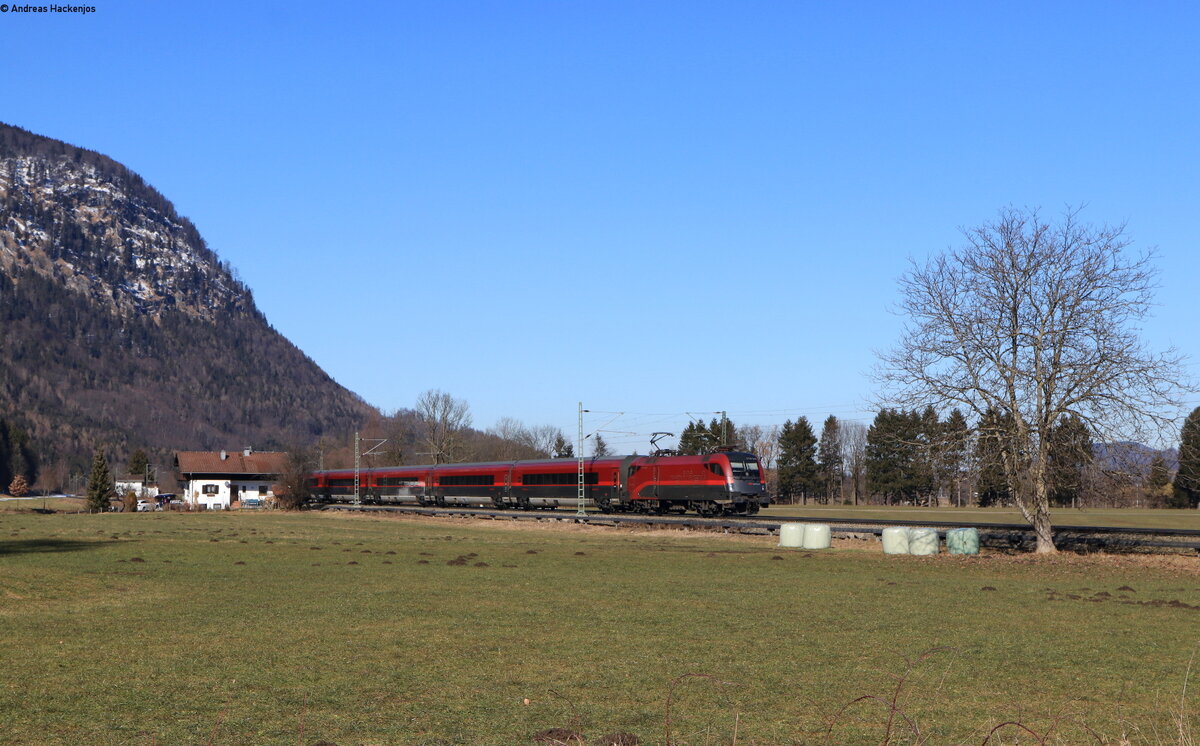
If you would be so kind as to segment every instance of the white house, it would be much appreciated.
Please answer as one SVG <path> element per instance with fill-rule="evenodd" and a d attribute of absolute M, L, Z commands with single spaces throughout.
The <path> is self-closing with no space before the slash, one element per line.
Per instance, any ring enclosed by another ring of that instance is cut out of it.
<path fill-rule="evenodd" d="M 287 454 L 282 452 L 254 452 L 250 447 L 240 451 L 198 452 L 176 452 L 174 462 L 180 485 L 180 496 L 190 504 L 208 509 L 224 509 L 245 505 L 259 505 L 273 498 L 272 486 L 284 470 Z"/>
<path fill-rule="evenodd" d="M 127 476 L 126 477 L 115 480 L 115 490 L 118 497 L 124 497 L 129 491 L 133 491 L 138 498 L 145 499 L 153 499 L 157 497 L 159 493 L 159 487 L 155 484 L 146 484 L 145 479 L 141 477 Z"/>

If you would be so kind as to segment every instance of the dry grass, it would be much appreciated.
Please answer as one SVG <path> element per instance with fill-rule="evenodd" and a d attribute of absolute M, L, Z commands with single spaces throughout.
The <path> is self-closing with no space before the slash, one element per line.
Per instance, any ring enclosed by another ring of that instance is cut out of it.
<path fill-rule="evenodd" d="M 826 553 L 780 550 L 774 538 L 436 518 L 383 519 L 363 516 L 154 513 L 98 516 L 5 514 L 0 520 L 0 712 L 6 713 L 0 743 L 239 744 L 512 744 L 583 737 L 587 743 L 704 744 L 951 744 L 1110 743 L 1195 745 L 1197 697 L 1189 663 L 1200 626 L 1200 561 L 1180 557 L 1074 556 L 885 557 L 875 543 Z"/>

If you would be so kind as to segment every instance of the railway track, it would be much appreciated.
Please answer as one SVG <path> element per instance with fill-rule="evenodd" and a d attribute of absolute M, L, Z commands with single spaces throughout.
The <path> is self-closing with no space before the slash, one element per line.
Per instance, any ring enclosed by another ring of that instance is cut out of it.
<path fill-rule="evenodd" d="M 375 506 L 329 505 L 322 509 L 354 512 L 457 516 L 496 520 L 562 521 L 598 525 L 651 525 L 760 535 L 777 534 L 784 523 L 821 523 L 830 525 L 834 536 L 864 538 L 869 535 L 878 536 L 888 526 L 917 526 L 935 528 L 943 539 L 948 529 L 968 527 L 980 531 L 981 544 L 988 547 L 1017 550 L 1031 550 L 1036 541 L 1030 528 L 1012 524 L 905 520 L 852 520 L 797 516 L 775 517 L 732 517 L 704 518 L 696 516 L 654 516 L 589 513 L 582 517 L 573 512 L 553 510 L 518 511 L 475 508 L 430 508 L 411 506 Z M 1134 552 L 1200 552 L 1200 530 L 1078 526 L 1061 526 L 1054 529 L 1056 546 L 1066 550 Z"/>

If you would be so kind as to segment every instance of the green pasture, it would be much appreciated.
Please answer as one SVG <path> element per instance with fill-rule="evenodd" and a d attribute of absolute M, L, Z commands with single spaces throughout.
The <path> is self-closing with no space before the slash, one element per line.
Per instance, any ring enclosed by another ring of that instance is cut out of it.
<path fill-rule="evenodd" d="M 838 519 L 861 520 L 899 520 L 1027 524 L 1016 508 L 944 507 L 884 506 L 874 505 L 846 506 L 811 504 L 775 504 L 760 513 L 760 517 L 779 518 L 802 516 L 832 521 Z M 1082 509 L 1059 508 L 1052 510 L 1052 519 L 1055 525 L 1070 526 L 1103 526 L 1200 530 L 1200 510 L 1174 509 L 1144 509 L 1130 508 Z"/>
<path fill-rule="evenodd" d="M 74 513 L 85 510 L 85 502 L 82 498 L 58 497 L 14 498 L 0 495 L 0 512 L 21 512 L 28 513 L 40 509 Z"/>
<path fill-rule="evenodd" d="M 889 699 L 903 676 L 893 743 L 914 743 L 911 718 L 930 744 L 981 743 L 990 728 L 1013 719 L 1059 743 L 1106 743 L 1185 744 L 1200 731 L 1200 660 L 1190 663 L 1200 644 L 1200 559 L 1183 557 L 1029 556 L 889 557 L 868 541 L 817 553 L 779 549 L 773 538 L 670 531 L 556 528 L 444 518 L 412 519 L 279 513 L 50 515 L 4 513 L 0 526 L 0 744 L 53 744 L 533 744 L 535 736 L 555 727 L 582 732 L 593 745 L 603 735 L 634 734 L 648 745 L 884 743 Z M 991 743 L 1017 743 L 1015 725 Z"/>

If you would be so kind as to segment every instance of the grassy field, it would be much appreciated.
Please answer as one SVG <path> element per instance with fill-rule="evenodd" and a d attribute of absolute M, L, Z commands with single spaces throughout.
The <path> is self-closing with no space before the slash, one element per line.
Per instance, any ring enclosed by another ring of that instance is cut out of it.
<path fill-rule="evenodd" d="M 82 512 L 85 508 L 85 500 L 78 498 L 59 497 L 15 498 L 0 495 L 0 512 L 32 512 L 36 509 L 45 509 L 63 512 Z"/>
<path fill-rule="evenodd" d="M 841 519 L 863 520 L 884 519 L 928 521 L 1008 523 L 1027 525 L 1016 508 L 947 507 L 935 508 L 904 506 L 789 505 L 771 505 L 759 515 L 774 518 L 793 516 L 806 516 L 828 520 Z M 1070 526 L 1106 526 L 1200 530 L 1200 510 L 1156 509 L 1077 509 L 1061 508 L 1053 510 L 1052 517 L 1055 525 Z"/>
<path fill-rule="evenodd" d="M 905 506 L 844 506 L 811 504 L 807 505 L 774 505 L 759 514 L 765 518 L 783 518 L 803 516 L 826 520 L 845 519 L 859 520 L 882 519 L 933 521 L 1011 523 L 1018 525 L 1027 525 L 1016 508 L 932 508 Z M 1053 516 L 1056 525 L 1106 526 L 1187 529 L 1200 530 L 1200 510 L 1126 509 L 1089 509 L 1085 510 L 1055 509 Z M 16 499 L 0 495 L 0 512 L 30 512 L 36 508 L 46 508 L 62 512 L 82 512 L 86 506 L 82 498 L 50 498 Z M 570 513 L 573 509 L 563 509 L 559 512 Z"/>
<path fill-rule="evenodd" d="M 1089 727 L 1112 743 L 1181 744 L 1180 722 L 1200 734 L 1200 680 L 1184 686 L 1200 636 L 1200 558 L 1086 556 L 887 557 L 872 543 L 844 542 L 830 552 L 779 550 L 774 539 L 681 532 L 496 524 L 444 518 L 403 519 L 315 514 L 170 514 L 46 515 L 6 513 L 0 524 L 0 743 L 143 744 L 527 744 L 548 728 L 572 728 L 590 739 L 626 732 L 655 743 L 711 744 L 883 743 L 889 710 L 878 700 L 862 700 L 835 718 L 839 708 L 866 694 L 889 699 L 909 660 L 937 648 L 904 678 L 899 704 L 933 744 L 981 743 L 991 727 L 1014 718 L 1040 733 L 1056 724 L 1050 743 L 1090 743 Z M 914 743 L 906 725 L 891 742 Z M 995 743 L 1015 743 L 1012 726 Z"/>

